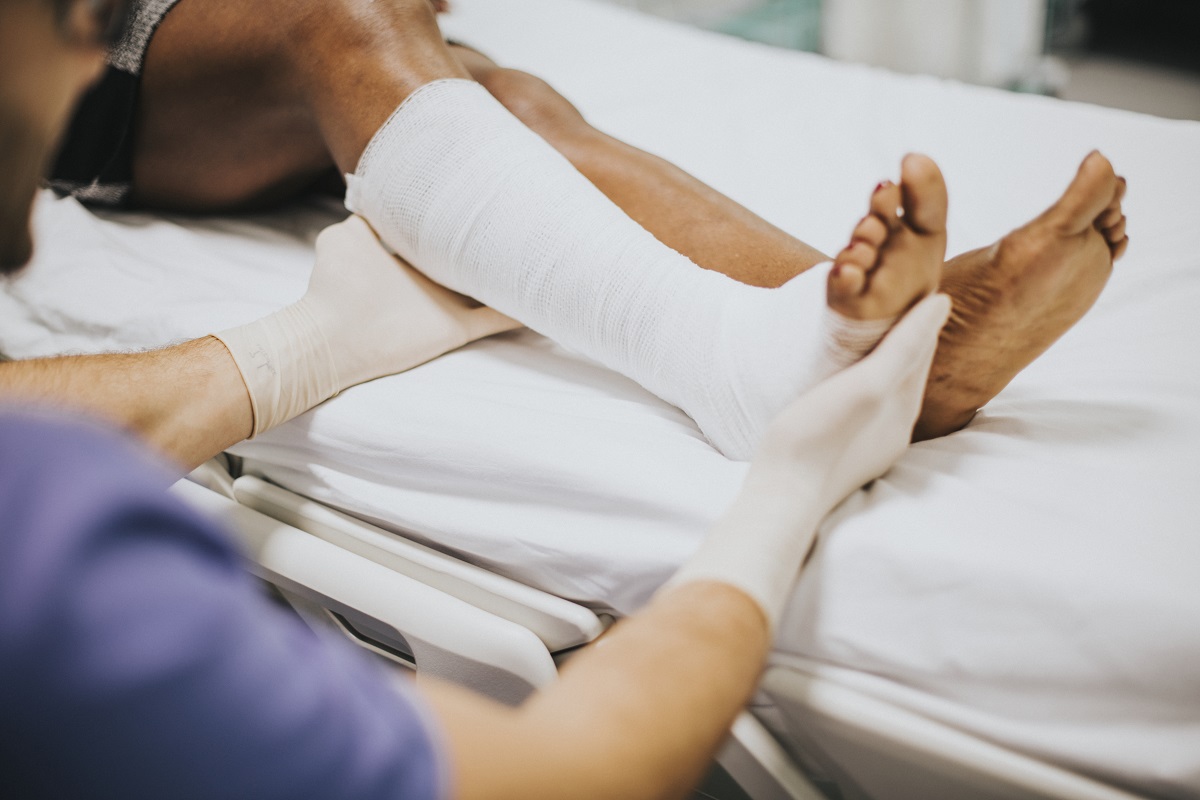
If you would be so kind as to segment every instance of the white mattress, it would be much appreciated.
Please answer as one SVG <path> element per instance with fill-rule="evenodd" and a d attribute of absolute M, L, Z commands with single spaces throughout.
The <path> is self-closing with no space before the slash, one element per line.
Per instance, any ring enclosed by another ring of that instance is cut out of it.
<path fill-rule="evenodd" d="M 1083 155 L 1099 146 L 1131 180 L 1127 208 L 1133 245 L 1093 313 L 1000 395 L 964 432 L 916 446 L 891 473 L 847 502 L 825 525 L 820 551 L 801 582 L 780 634 L 779 650 L 807 658 L 828 675 L 965 730 L 1108 781 L 1164 796 L 1200 797 L 1200 434 L 1200 223 L 1200 125 L 898 76 L 717 37 L 581 0 L 458 0 L 446 30 L 508 63 L 546 76 L 599 126 L 675 161 L 826 252 L 835 250 L 863 211 L 866 194 L 910 148 L 928 152 L 942 165 L 951 189 L 951 251 L 985 244 L 1038 212 L 1062 190 Z M 294 422 L 236 449 L 256 471 L 283 485 L 569 598 L 627 613 L 637 607 L 701 539 L 705 527 L 730 501 L 746 468 L 712 451 L 686 417 L 626 380 L 527 331 L 479 343 L 401 376 L 355 388 Z M 315 230 L 338 212 L 318 203 L 242 220 L 94 214 L 46 194 L 35 215 L 41 249 L 29 273 L 0 291 L 0 351 L 17 357 L 156 345 L 247 321 L 299 296 L 306 282 Z"/>

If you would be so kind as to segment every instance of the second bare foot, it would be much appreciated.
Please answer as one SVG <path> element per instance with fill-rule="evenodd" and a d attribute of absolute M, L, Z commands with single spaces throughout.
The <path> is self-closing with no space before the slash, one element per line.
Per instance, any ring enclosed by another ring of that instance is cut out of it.
<path fill-rule="evenodd" d="M 988 248 L 965 254 L 947 263 L 941 289 L 952 297 L 955 306 L 940 341 L 914 437 L 915 441 L 943 435 L 964 427 L 979 409 L 1080 319 L 1097 300 L 1111 273 L 1114 261 L 1122 256 L 1128 244 L 1122 207 L 1125 184 L 1105 157 L 1095 151 L 1085 159 L 1070 186 L 1049 210 Z"/>

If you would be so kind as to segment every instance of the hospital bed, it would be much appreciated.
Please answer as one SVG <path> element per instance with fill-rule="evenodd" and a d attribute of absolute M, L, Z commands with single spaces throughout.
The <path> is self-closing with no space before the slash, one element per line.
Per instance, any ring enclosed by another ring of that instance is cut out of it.
<path fill-rule="evenodd" d="M 842 797 L 1200 797 L 1200 503 L 1193 485 L 1200 472 L 1200 219 L 1200 126 L 872 70 L 705 34 L 584 0 L 460 0 L 445 29 L 506 63 L 547 77 L 599 127 L 668 158 L 826 252 L 836 251 L 863 210 L 866 194 L 911 149 L 937 158 L 951 186 L 951 252 L 986 244 L 1039 212 L 1059 193 L 1088 149 L 1101 148 L 1130 180 L 1127 208 L 1133 245 L 1095 309 L 959 434 L 915 446 L 892 472 L 843 504 L 823 525 L 821 542 L 792 599 L 760 694 L 721 759 L 752 797 L 814 797 L 835 787 Z M 526 330 L 480 342 L 408 373 L 358 387 L 285 426 L 240 446 L 178 490 L 237 523 L 258 571 L 315 624 L 331 624 L 376 653 L 463 681 L 510 703 L 552 678 L 557 665 L 618 617 L 636 610 L 687 555 L 735 494 L 746 467 L 717 455 L 685 416 L 610 372 Z M 47 194 L 36 211 L 39 252 L 31 272 L 0 291 L 0 350 L 15 357 L 153 346 L 250 321 L 301 295 L 316 230 L 338 218 L 337 208 L 319 199 L 258 217 L 203 219 L 91 212 Z"/>

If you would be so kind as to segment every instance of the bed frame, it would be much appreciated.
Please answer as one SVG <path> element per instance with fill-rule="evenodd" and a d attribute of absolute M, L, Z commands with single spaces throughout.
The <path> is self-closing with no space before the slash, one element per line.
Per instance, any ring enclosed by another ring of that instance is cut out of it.
<path fill-rule="evenodd" d="M 335 628 L 361 648 L 417 674 L 450 680 L 512 706 L 555 679 L 559 665 L 603 633 L 613 620 L 577 604 L 506 578 L 383 530 L 250 475 L 236 476 L 236 463 L 224 455 L 205 464 L 172 489 L 180 499 L 222 521 L 240 537 L 252 572 L 271 586 L 309 625 Z M 773 660 L 760 687 L 782 717 L 787 748 L 749 710 L 739 716 L 717 760 L 743 793 L 754 800 L 821 800 L 832 787 L 846 800 L 900 800 L 950 797 L 966 800 L 1134 800 L 1136 796 L 988 742 L 808 672 L 802 659 Z"/>

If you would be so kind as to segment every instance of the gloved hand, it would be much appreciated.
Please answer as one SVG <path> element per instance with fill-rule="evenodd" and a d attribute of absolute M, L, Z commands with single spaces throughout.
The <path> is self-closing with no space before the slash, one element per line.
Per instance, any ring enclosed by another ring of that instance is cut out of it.
<path fill-rule="evenodd" d="M 307 292 L 298 302 L 261 320 L 213 335 L 225 344 L 237 364 L 251 397 L 254 436 L 302 413 L 352 385 L 411 368 L 478 339 L 520 327 L 518 323 L 470 299 L 439 286 L 384 249 L 366 222 L 354 216 L 323 231 L 316 241 L 316 261 Z"/>
<path fill-rule="evenodd" d="M 901 319 L 869 356 L 821 383 L 788 406 L 771 424 L 734 505 L 718 522 L 698 550 L 663 589 L 701 580 L 724 582 L 739 588 L 758 603 L 773 627 L 811 546 L 820 521 L 850 493 L 886 472 L 907 448 L 921 405 L 939 333 L 949 315 L 950 303 L 945 295 L 934 295 L 920 302 Z"/>

